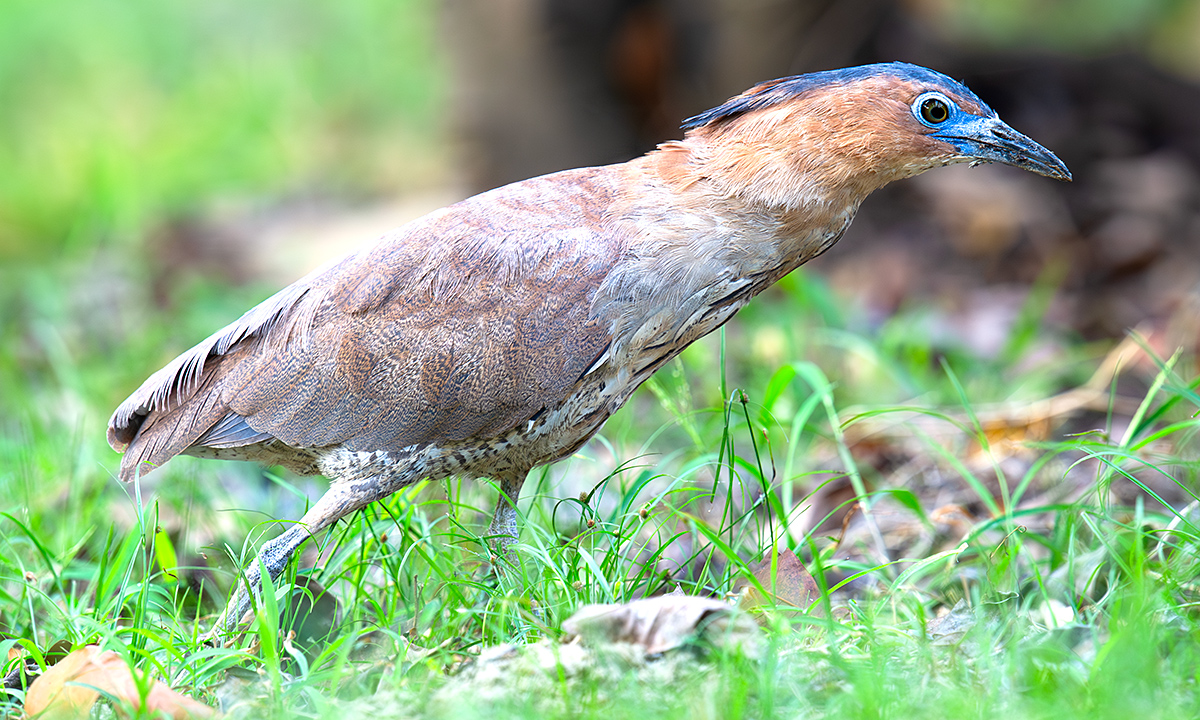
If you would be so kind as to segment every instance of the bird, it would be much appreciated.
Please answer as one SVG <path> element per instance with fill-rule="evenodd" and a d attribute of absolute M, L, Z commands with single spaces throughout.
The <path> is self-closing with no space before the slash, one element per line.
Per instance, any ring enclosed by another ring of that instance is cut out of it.
<path fill-rule="evenodd" d="M 297 548 L 339 519 L 418 481 L 458 477 L 493 480 L 501 490 L 487 535 L 498 553 L 510 551 L 519 531 L 515 502 L 530 470 L 575 454 L 644 381 L 694 341 L 720 327 L 755 296 L 838 241 L 871 191 L 937 167 L 960 163 L 1001 163 L 1069 182 L 1068 167 L 1049 150 L 1012 128 L 966 86 L 936 71 L 899 61 L 809 73 L 762 82 L 681 124 L 685 135 L 625 163 L 560 171 L 484 192 L 410 222 L 369 246 L 328 263 L 275 294 L 155 372 L 113 412 L 107 440 L 122 456 L 118 477 L 128 483 L 179 455 L 250 461 L 329 479 L 329 488 L 298 521 L 262 546 L 210 632 L 234 631 L 261 587 L 261 568 L 276 580 Z"/>

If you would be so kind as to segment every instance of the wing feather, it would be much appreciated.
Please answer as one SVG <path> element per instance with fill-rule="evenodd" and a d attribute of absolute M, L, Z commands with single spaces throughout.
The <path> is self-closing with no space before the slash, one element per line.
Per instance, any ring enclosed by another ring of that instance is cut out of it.
<path fill-rule="evenodd" d="M 592 312 L 596 292 L 625 249 L 606 216 L 615 192 L 615 180 L 602 169 L 584 169 L 518 183 L 473 198 L 405 226 L 373 248 L 345 258 L 283 290 L 155 373 L 115 411 L 109 426 L 109 442 L 118 450 L 127 449 L 121 477 L 145 471 L 190 448 L 217 448 L 279 440 L 293 447 L 317 448 L 340 444 L 359 450 L 391 450 L 418 444 L 500 435 L 562 400 L 610 342 L 607 328 Z"/>
<path fill-rule="evenodd" d="M 229 413 L 201 435 L 193 444 L 199 446 L 220 449 L 244 446 L 272 440 L 273 436 L 255 430 L 248 425 L 245 418 L 233 413 Z"/>

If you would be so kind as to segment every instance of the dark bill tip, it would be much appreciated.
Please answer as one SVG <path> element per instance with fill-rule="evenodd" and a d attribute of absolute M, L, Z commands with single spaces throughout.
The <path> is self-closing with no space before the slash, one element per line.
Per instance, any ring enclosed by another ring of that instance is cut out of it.
<path fill-rule="evenodd" d="M 958 132 L 935 135 L 953 145 L 969 157 L 984 162 L 998 162 L 1030 171 L 1056 180 L 1071 181 L 1073 177 L 1064 162 L 1049 150 L 996 118 L 979 118 L 968 126 L 957 128 Z"/>

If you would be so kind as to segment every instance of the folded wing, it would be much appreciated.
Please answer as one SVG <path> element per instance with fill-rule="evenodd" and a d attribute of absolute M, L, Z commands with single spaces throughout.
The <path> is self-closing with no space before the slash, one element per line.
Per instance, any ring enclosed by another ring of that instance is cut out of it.
<path fill-rule="evenodd" d="M 267 300 L 157 372 L 114 412 L 109 428 L 109 443 L 126 453 L 121 470 L 123 480 L 148 472 L 182 451 L 235 448 L 277 441 L 302 449 L 342 445 L 355 450 L 393 450 L 414 445 L 500 436 L 562 400 L 609 343 L 608 331 L 591 313 L 594 294 L 622 253 L 622 244 L 607 214 L 613 192 L 602 171 L 594 168 L 539 178 L 480 195 L 412 223 L 373 247 L 315 272 Z"/>

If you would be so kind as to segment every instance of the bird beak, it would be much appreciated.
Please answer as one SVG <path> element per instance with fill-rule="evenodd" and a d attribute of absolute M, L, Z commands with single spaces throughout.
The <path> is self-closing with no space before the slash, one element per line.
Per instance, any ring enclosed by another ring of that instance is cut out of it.
<path fill-rule="evenodd" d="M 981 162 L 998 162 L 1027 170 L 1057 180 L 1070 181 L 1072 176 L 1065 164 L 1049 150 L 1009 126 L 997 118 L 975 117 L 969 121 L 957 123 L 953 126 L 932 135 L 954 146 L 967 158 Z"/>

